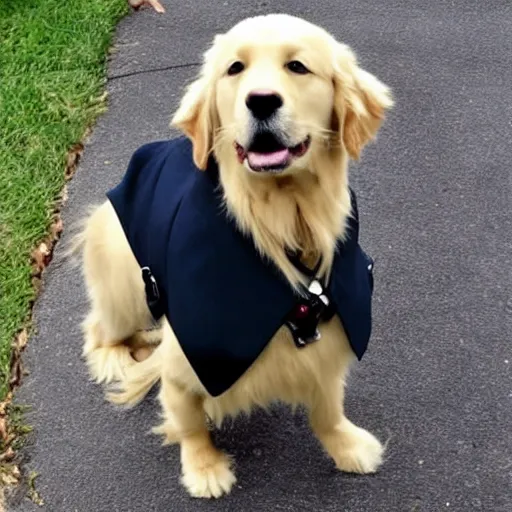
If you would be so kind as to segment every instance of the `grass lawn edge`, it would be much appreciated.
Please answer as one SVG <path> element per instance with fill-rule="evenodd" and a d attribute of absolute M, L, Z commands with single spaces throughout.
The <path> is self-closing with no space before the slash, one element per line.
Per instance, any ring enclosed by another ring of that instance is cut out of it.
<path fill-rule="evenodd" d="M 29 279 L 30 292 L 23 306 L 24 310 L 23 318 L 17 317 L 10 336 L 4 333 L 2 338 L 4 353 L 9 355 L 2 360 L 0 390 L 0 510 L 3 510 L 3 502 L 19 495 L 19 489 L 23 489 L 23 497 L 27 496 L 38 505 L 43 502 L 35 488 L 34 482 L 37 474 L 33 472 L 29 474 L 24 470 L 22 457 L 19 450 L 29 437 L 31 430 L 23 418 L 26 408 L 13 402 L 13 396 L 25 373 L 22 363 L 22 354 L 33 332 L 32 313 L 34 304 L 38 297 L 44 270 L 50 263 L 55 246 L 60 238 L 62 227 L 60 212 L 66 200 L 66 184 L 73 176 L 83 150 L 83 143 L 100 115 L 107 110 L 107 96 L 106 92 L 108 57 L 113 47 L 113 40 L 117 24 L 129 11 L 125 0 L 95 0 L 97 5 L 106 1 L 111 8 L 108 14 L 108 20 L 103 20 L 102 31 L 103 40 L 101 54 L 96 50 L 94 69 L 86 67 L 83 71 L 84 77 L 93 83 L 89 90 L 95 93 L 77 102 L 84 111 L 74 118 L 73 133 L 71 139 L 68 132 L 65 141 L 57 141 L 54 145 L 60 148 L 60 167 L 54 167 L 55 180 L 53 197 L 45 202 L 44 224 L 37 227 L 38 235 L 26 244 L 23 264 L 19 258 L 16 264 L 24 267 L 22 274 Z M 0 119 L 0 135 L 8 132 L 10 118 L 5 117 Z M 57 11 L 66 9 L 66 4 L 51 0 Z M 37 10 L 39 2 L 28 0 L 28 7 Z M 0 90 L 0 105 L 10 91 Z M 37 67 L 37 55 L 30 64 Z M 18 47 L 24 42 L 20 39 L 16 42 Z M 62 122 L 72 122 L 64 116 Z M 29 30 L 24 37 L 32 37 Z M 16 48 L 13 43 L 13 60 Z M 36 71 L 35 78 L 39 76 Z"/>

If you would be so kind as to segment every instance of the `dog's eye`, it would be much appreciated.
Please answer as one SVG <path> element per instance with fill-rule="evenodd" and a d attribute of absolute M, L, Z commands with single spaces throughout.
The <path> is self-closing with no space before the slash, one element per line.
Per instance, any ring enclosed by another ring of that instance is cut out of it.
<path fill-rule="evenodd" d="M 239 61 L 235 61 L 228 69 L 227 74 L 231 76 L 234 75 L 241 73 L 245 68 L 244 64 Z"/>
<path fill-rule="evenodd" d="M 294 73 L 299 74 L 307 74 L 311 72 L 306 68 L 306 66 L 299 61 L 295 60 L 286 64 L 287 68 Z"/>

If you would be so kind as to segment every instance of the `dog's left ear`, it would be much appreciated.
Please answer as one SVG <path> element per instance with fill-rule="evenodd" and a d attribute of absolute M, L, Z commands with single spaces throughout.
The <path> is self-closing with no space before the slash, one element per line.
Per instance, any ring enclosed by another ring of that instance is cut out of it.
<path fill-rule="evenodd" d="M 202 170 L 206 169 L 209 157 L 213 149 L 214 135 L 218 124 L 215 106 L 215 76 L 214 55 L 219 36 L 217 36 L 212 47 L 204 55 L 204 62 L 199 77 L 188 86 L 179 106 L 172 119 L 171 125 L 179 129 L 193 142 L 193 159 L 196 166 Z"/>
<path fill-rule="evenodd" d="M 357 60 L 353 52 L 345 45 L 337 42 L 335 51 L 334 64 L 335 71 L 334 76 L 335 93 L 334 106 L 336 121 L 341 140 L 351 158 L 357 160 L 364 146 L 374 138 L 384 119 L 385 111 L 393 106 L 393 101 L 390 89 L 375 77 L 358 66 Z"/>

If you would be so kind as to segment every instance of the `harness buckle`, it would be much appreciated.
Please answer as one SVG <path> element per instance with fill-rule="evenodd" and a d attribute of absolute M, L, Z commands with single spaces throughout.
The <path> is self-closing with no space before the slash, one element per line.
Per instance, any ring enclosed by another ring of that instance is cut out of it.
<path fill-rule="evenodd" d="M 321 283 L 317 279 L 313 279 L 309 284 L 308 288 L 304 288 L 304 298 L 300 299 L 291 312 L 287 316 L 285 323 L 290 330 L 295 343 L 298 348 L 302 348 L 322 338 L 318 327 L 319 323 L 332 317 L 332 308 L 331 301 L 327 295 Z"/>

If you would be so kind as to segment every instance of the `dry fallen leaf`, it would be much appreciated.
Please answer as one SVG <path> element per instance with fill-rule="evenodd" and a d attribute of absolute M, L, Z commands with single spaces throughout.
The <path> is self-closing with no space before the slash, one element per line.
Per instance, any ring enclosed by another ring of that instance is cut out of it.
<path fill-rule="evenodd" d="M 4 453 L 0 454 L 0 462 L 9 462 L 13 460 L 15 456 L 15 453 L 12 447 L 8 447 L 7 450 L 4 451 Z"/>
<path fill-rule="evenodd" d="M 5 442 L 7 439 L 7 421 L 5 417 L 1 417 L 0 420 L 0 438 L 5 444 Z"/>
<path fill-rule="evenodd" d="M 66 169 L 65 174 L 65 179 L 67 180 L 71 179 L 78 164 L 83 151 L 84 147 L 82 143 L 77 143 L 72 146 L 67 155 Z"/>
<path fill-rule="evenodd" d="M 68 197 L 68 191 L 67 186 L 64 186 L 64 187 L 61 193 L 61 202 L 64 203 L 67 201 Z"/>
<path fill-rule="evenodd" d="M 28 341 L 28 334 L 26 329 L 23 329 L 17 336 L 15 342 L 16 346 L 22 349 L 25 347 Z"/>
<path fill-rule="evenodd" d="M 32 252 L 32 257 L 34 264 L 34 269 L 36 275 L 40 274 L 47 265 L 49 263 L 51 252 L 47 244 L 43 242 Z"/>
<path fill-rule="evenodd" d="M 53 240 L 57 240 L 60 236 L 63 230 L 63 222 L 62 220 L 59 216 L 51 226 L 51 239 Z"/>
<path fill-rule="evenodd" d="M 146 5 L 153 7 L 153 9 L 157 12 L 161 13 L 165 13 L 165 10 L 161 3 L 157 0 L 128 0 L 129 4 L 136 10 L 138 10 L 141 6 Z"/>
<path fill-rule="evenodd" d="M 1 475 L 1 479 L 5 485 L 15 485 L 18 483 L 18 479 L 13 476 L 12 474 L 6 473 L 2 473 Z"/>
<path fill-rule="evenodd" d="M 9 383 L 12 386 L 16 386 L 21 382 L 22 372 L 22 366 L 21 359 L 17 353 L 17 357 L 14 357 L 12 362 L 11 369 L 11 377 Z"/>
<path fill-rule="evenodd" d="M 7 435 L 6 441 L 5 441 L 7 445 L 11 444 L 14 440 L 16 438 L 16 434 L 15 433 L 11 433 Z"/>

